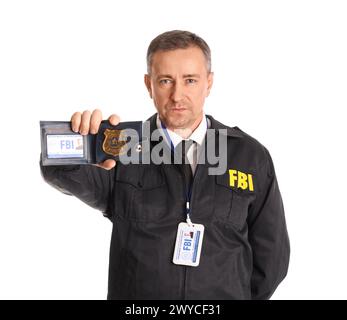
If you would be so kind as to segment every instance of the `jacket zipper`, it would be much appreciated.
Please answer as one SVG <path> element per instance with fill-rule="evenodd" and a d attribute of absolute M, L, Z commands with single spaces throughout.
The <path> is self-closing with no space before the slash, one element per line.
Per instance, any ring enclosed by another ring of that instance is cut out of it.
<path fill-rule="evenodd" d="M 186 286 L 187 270 L 187 266 L 184 266 L 184 271 L 183 286 L 183 293 L 182 300 L 186 300 Z"/>
<path fill-rule="evenodd" d="M 186 281 L 187 267 L 185 266 L 183 266 L 183 272 L 182 295 L 182 300 L 185 300 L 185 293 Z M 183 188 L 186 192 L 185 178 L 183 172 L 180 170 L 179 169 L 183 184 Z M 184 198 L 184 208 L 186 208 L 186 198 Z"/>
<path fill-rule="evenodd" d="M 194 183 L 200 166 L 198 163 L 196 166 L 195 173 L 193 177 L 192 185 L 191 188 L 192 188 L 191 193 L 191 197 L 189 205 L 190 213 L 190 217 L 191 215 L 193 198 L 194 190 Z M 184 266 L 184 271 L 182 297 L 183 300 L 186 300 L 186 285 L 187 279 L 188 267 L 186 266 Z M 182 173 L 181 175 L 183 180 L 183 184 L 185 187 L 185 178 Z M 185 200 L 186 202 L 186 199 Z"/>

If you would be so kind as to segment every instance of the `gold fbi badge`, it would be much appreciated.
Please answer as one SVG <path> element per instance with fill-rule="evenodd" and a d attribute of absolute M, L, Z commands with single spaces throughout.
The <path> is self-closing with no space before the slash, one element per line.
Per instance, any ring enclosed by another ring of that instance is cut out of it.
<path fill-rule="evenodd" d="M 123 130 L 116 130 L 106 129 L 104 132 L 105 138 L 103 142 L 102 148 L 103 150 L 106 154 L 114 156 L 118 156 L 126 153 L 126 135 L 121 131 Z"/>

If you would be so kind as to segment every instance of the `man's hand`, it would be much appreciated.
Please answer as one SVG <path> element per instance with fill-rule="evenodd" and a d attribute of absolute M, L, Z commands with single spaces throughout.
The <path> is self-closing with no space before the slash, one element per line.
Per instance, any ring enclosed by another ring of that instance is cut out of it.
<path fill-rule="evenodd" d="M 102 113 L 99 109 L 95 109 L 92 113 L 88 110 L 84 111 L 83 113 L 79 112 L 74 113 L 71 118 L 71 126 L 73 131 L 82 135 L 87 135 L 88 133 L 92 134 L 96 134 L 98 132 L 100 124 L 102 120 Z M 116 165 L 116 161 L 111 159 L 107 159 L 102 163 L 95 165 L 104 169 L 108 170 L 112 169 Z M 115 114 L 112 114 L 108 119 L 111 125 L 116 125 L 120 122 L 120 118 Z"/>

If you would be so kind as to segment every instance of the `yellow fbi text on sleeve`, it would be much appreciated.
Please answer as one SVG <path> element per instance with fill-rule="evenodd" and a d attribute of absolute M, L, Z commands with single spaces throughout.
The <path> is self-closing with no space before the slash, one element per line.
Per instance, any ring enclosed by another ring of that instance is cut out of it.
<path fill-rule="evenodd" d="M 244 173 L 240 171 L 232 169 L 229 169 L 229 183 L 231 187 L 235 187 L 240 188 L 244 190 L 248 189 L 250 191 L 254 191 L 254 189 L 253 178 L 251 174 Z"/>

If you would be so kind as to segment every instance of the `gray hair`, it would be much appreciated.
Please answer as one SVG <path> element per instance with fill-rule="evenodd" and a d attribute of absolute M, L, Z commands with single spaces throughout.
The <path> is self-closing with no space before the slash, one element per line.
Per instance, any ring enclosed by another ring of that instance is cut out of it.
<path fill-rule="evenodd" d="M 177 30 L 173 30 L 161 34 L 152 40 L 148 48 L 147 53 L 147 71 L 149 75 L 151 73 L 152 59 L 155 52 L 160 51 L 166 51 L 178 49 L 185 49 L 189 47 L 197 47 L 201 49 L 204 55 L 206 60 L 208 74 L 211 72 L 211 53 L 210 49 L 208 45 L 202 38 L 195 34 L 188 31 Z"/>

